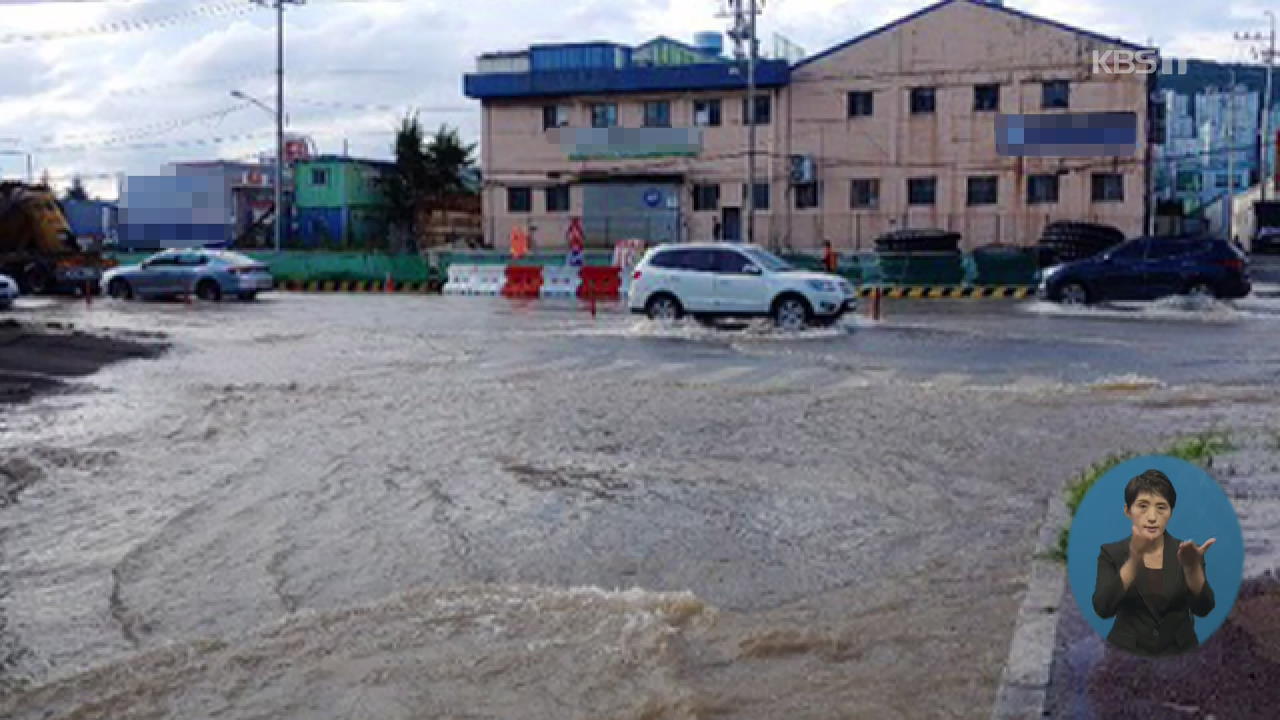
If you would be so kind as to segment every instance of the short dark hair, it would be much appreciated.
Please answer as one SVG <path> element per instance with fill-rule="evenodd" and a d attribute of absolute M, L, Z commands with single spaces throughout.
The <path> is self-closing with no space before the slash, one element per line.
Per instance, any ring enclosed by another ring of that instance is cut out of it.
<path fill-rule="evenodd" d="M 1126 508 L 1130 508 L 1140 494 L 1145 492 L 1161 496 L 1168 501 L 1171 511 L 1176 505 L 1176 492 L 1169 478 L 1161 471 L 1154 469 L 1148 469 L 1130 480 L 1125 489 L 1125 498 Z"/>

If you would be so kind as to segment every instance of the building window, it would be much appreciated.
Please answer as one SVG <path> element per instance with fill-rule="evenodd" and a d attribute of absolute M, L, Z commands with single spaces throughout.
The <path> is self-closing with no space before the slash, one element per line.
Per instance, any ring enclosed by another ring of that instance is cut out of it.
<path fill-rule="evenodd" d="M 853 179 L 851 183 L 851 196 L 850 203 L 852 209 L 866 209 L 877 208 L 879 203 L 879 179 Z"/>
<path fill-rule="evenodd" d="M 327 169 L 317 168 L 313 168 L 311 171 L 311 185 L 318 187 L 326 187 L 328 184 L 329 174 Z"/>
<path fill-rule="evenodd" d="M 1041 174 L 1028 176 L 1028 187 L 1027 200 L 1028 204 L 1054 204 L 1058 202 L 1059 194 L 1059 176 L 1055 174 Z"/>
<path fill-rule="evenodd" d="M 648 127 L 671 127 L 671 109 L 669 101 L 645 101 L 644 106 L 643 126 Z"/>
<path fill-rule="evenodd" d="M 795 208 L 799 210 L 818 208 L 821 203 L 821 185 L 817 182 L 801 183 L 794 186 Z"/>
<path fill-rule="evenodd" d="M 693 186 L 694 201 L 694 211 L 714 211 L 719 208 L 720 196 L 720 186 L 717 184 L 697 184 Z"/>
<path fill-rule="evenodd" d="M 694 102 L 694 123 L 698 126 L 721 126 L 721 102 L 718 98 L 710 100 L 698 100 Z"/>
<path fill-rule="evenodd" d="M 756 94 L 755 99 L 754 125 L 768 125 L 771 121 L 771 96 Z M 747 99 L 743 97 L 743 110 L 744 124 L 751 124 L 747 110 Z"/>
<path fill-rule="evenodd" d="M 1045 81 L 1042 86 L 1042 109 L 1065 109 L 1070 107 L 1070 81 L 1062 80 Z"/>
<path fill-rule="evenodd" d="M 603 128 L 616 127 L 618 124 L 618 106 L 614 103 L 591 104 L 592 128 Z"/>
<path fill-rule="evenodd" d="M 509 187 L 507 190 L 507 204 L 508 212 L 513 213 L 527 213 L 531 212 L 532 200 L 532 195 L 530 187 Z"/>
<path fill-rule="evenodd" d="M 935 112 L 936 108 L 936 88 L 930 87 L 921 87 L 910 89 L 910 110 L 911 114 L 931 114 Z"/>
<path fill-rule="evenodd" d="M 1000 86 L 997 84 L 984 84 L 975 86 L 974 91 L 974 112 L 993 112 L 999 110 L 1000 100 Z"/>
<path fill-rule="evenodd" d="M 569 125 L 569 107 L 565 105 L 548 105 L 543 107 L 543 130 L 566 127 Z"/>
<path fill-rule="evenodd" d="M 998 190 L 999 184 L 997 176 L 979 176 L 968 178 L 967 193 L 967 205 L 972 206 L 993 205 L 998 203 Z"/>
<path fill-rule="evenodd" d="M 1094 173 L 1092 177 L 1092 202 L 1124 202 L 1124 179 L 1122 174 L 1116 173 Z M 1226 184 L 1224 177 L 1223 187 Z"/>
<path fill-rule="evenodd" d="M 927 206 L 935 205 L 937 193 L 937 179 L 933 176 L 923 178 L 911 178 L 907 179 L 908 205 Z"/>
<path fill-rule="evenodd" d="M 854 91 L 848 93 L 848 117 L 868 117 L 873 115 L 874 111 L 874 96 L 872 92 L 868 91 Z"/>
<path fill-rule="evenodd" d="M 770 209 L 770 183 L 755 183 L 752 199 L 752 203 L 755 210 L 766 211 Z M 743 192 L 743 198 L 746 199 L 746 184 L 742 184 Z"/>
<path fill-rule="evenodd" d="M 570 208 L 570 190 L 568 185 L 558 185 L 545 188 L 545 197 L 546 211 L 550 213 L 559 213 L 568 212 Z"/>

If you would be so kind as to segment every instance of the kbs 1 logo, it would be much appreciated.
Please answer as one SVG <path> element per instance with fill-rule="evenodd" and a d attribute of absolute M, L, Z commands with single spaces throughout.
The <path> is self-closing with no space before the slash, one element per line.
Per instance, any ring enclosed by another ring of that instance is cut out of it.
<path fill-rule="evenodd" d="M 1172 58 L 1161 58 L 1156 50 L 1138 50 L 1111 49 L 1104 51 L 1093 51 L 1092 58 L 1093 73 L 1103 75 L 1148 75 L 1152 74 L 1171 75 L 1186 75 L 1189 71 L 1189 61 Z"/>

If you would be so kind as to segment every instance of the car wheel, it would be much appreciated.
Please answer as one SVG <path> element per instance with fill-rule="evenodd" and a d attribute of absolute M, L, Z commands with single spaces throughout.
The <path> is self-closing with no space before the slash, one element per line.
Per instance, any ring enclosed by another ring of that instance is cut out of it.
<path fill-rule="evenodd" d="M 206 279 L 199 282 L 196 289 L 196 294 L 198 298 L 204 301 L 215 302 L 220 302 L 222 293 L 219 286 L 215 280 Z"/>
<path fill-rule="evenodd" d="M 23 276 L 23 284 L 27 292 L 34 295 L 41 295 L 49 292 L 52 288 L 52 276 L 44 266 L 36 264 L 27 269 Z"/>
<path fill-rule="evenodd" d="M 116 299 L 127 300 L 133 299 L 134 295 L 132 288 L 128 282 L 122 278 L 114 278 L 109 282 L 107 290 L 109 296 Z"/>
<path fill-rule="evenodd" d="M 646 313 L 651 320 L 666 321 L 674 321 L 683 316 L 683 310 L 676 298 L 667 294 L 660 294 L 651 298 L 646 305 Z"/>
<path fill-rule="evenodd" d="M 809 325 L 811 314 L 808 304 L 798 296 L 784 296 L 775 303 L 772 315 L 775 326 L 782 330 L 791 332 L 803 330 Z"/>
<path fill-rule="evenodd" d="M 1198 281 L 1193 283 L 1187 288 L 1186 295 L 1195 298 L 1204 298 L 1209 299 L 1216 298 L 1216 293 L 1213 287 L 1208 282 Z"/>
<path fill-rule="evenodd" d="M 1083 284 L 1076 282 L 1071 282 L 1063 286 L 1059 292 L 1059 303 L 1066 305 L 1088 305 L 1091 301 L 1088 291 Z"/>

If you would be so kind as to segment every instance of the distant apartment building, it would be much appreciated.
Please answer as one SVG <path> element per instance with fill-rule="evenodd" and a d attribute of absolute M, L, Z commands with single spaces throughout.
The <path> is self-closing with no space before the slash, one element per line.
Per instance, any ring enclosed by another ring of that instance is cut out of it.
<path fill-rule="evenodd" d="M 897 228 L 940 227 L 963 232 L 966 245 L 1033 242 L 1047 222 L 1062 219 L 1102 221 L 1136 234 L 1145 226 L 1151 75 L 1096 72 L 1096 52 L 1146 49 L 977 0 L 945 0 L 910 16 L 798 62 L 767 58 L 757 65 L 758 98 L 747 108 L 743 65 L 724 58 L 716 36 L 700 35 L 692 46 L 664 37 L 634 48 L 608 43 L 533 46 L 524 52 L 484 55 L 464 81 L 465 93 L 482 101 L 485 237 L 502 247 L 514 227 L 530 230 L 536 247 L 563 247 L 571 219 L 580 218 L 589 245 L 605 245 L 630 236 L 653 242 L 743 238 L 748 121 L 756 124 L 755 243 L 809 250 L 830 239 L 840 249 L 868 248 L 877 235 Z"/>
<path fill-rule="evenodd" d="M 1227 193 L 1229 173 L 1234 174 L 1237 194 L 1256 185 L 1260 176 L 1273 174 L 1275 167 L 1275 131 L 1280 130 L 1280 89 L 1275 93 L 1267 126 L 1270 130 L 1265 147 L 1260 150 L 1260 128 L 1263 120 L 1262 101 L 1265 75 L 1261 67 L 1237 64 L 1223 64 L 1192 60 L 1187 62 L 1191 72 L 1181 76 L 1162 78 L 1161 92 L 1166 113 L 1166 139 L 1157 149 L 1154 180 L 1157 196 L 1164 200 L 1177 200 L 1186 212 L 1192 214 L 1223 197 Z M 1234 80 L 1236 93 L 1230 92 Z"/>

